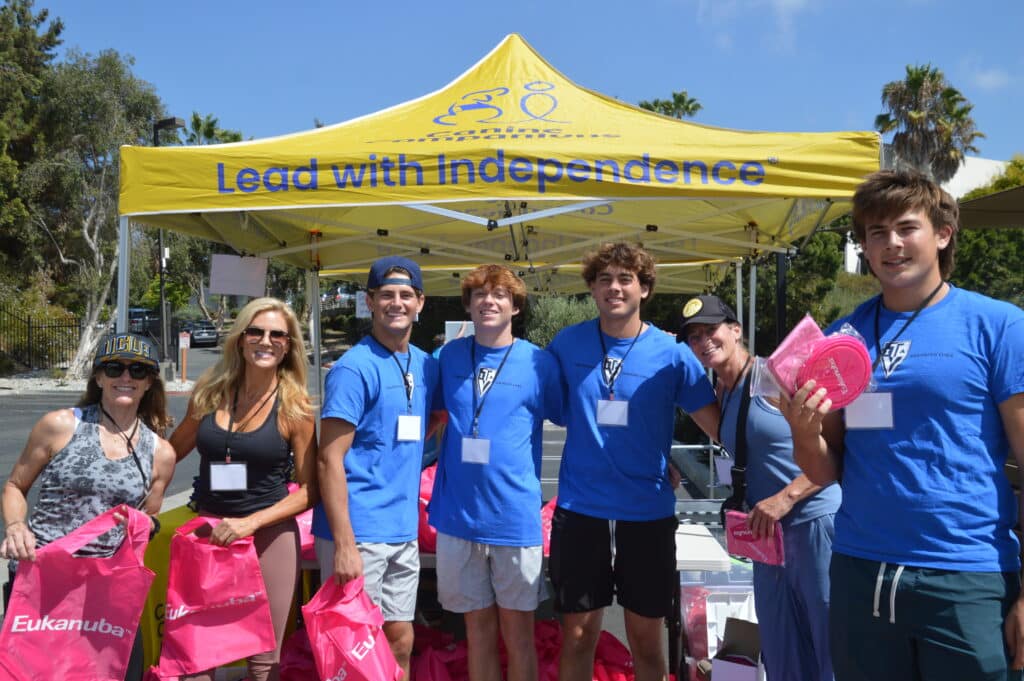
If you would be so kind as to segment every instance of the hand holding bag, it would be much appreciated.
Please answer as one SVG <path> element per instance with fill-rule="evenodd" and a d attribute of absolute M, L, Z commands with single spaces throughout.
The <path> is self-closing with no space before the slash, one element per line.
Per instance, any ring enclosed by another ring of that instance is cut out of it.
<path fill-rule="evenodd" d="M 402 678 L 403 672 L 396 662 L 382 628 L 384 619 L 380 609 L 374 605 L 365 591 L 363 577 L 359 577 L 339 586 L 334 579 L 327 580 L 302 611 L 320 678 L 329 681 L 344 679 L 348 681 L 397 681 Z"/>
<path fill-rule="evenodd" d="M 21 561 L 0 635 L 0 668 L 3 678 L 28 681 L 60 679 L 70 681 L 123 681 L 146 596 L 155 574 L 142 563 L 151 523 L 146 515 L 123 504 L 98 516 L 71 533 L 37 550 L 35 561 Z M 126 538 L 111 557 L 74 557 L 74 553 L 118 524 L 115 513 L 125 518 Z"/>
<path fill-rule="evenodd" d="M 207 537 L 195 536 L 194 531 L 205 526 L 212 527 L 217 519 L 200 516 L 178 528 L 171 542 L 164 636 L 158 671 L 159 678 L 175 677 L 204 671 L 256 654 L 273 650 L 276 642 L 266 590 L 252 536 L 238 540 L 227 546 L 213 545 Z"/>

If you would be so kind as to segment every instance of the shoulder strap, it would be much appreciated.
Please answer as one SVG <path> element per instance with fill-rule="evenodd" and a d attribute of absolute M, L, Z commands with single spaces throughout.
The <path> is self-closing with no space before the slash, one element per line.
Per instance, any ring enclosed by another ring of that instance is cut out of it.
<path fill-rule="evenodd" d="M 737 414 L 733 471 L 734 481 L 734 492 L 741 485 L 745 489 L 741 490 L 741 495 L 746 489 L 745 474 L 747 466 L 747 421 L 751 399 L 750 392 L 750 381 L 751 371 L 747 371 L 741 386 L 741 390 L 738 416 Z M 737 471 L 740 475 L 736 476 Z"/>

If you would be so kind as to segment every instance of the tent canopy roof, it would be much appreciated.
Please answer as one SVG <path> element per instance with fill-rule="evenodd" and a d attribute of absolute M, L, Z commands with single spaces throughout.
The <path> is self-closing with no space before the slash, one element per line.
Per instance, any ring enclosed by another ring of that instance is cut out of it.
<path fill-rule="evenodd" d="M 960 205 L 961 226 L 965 228 L 1024 228 L 1024 185 L 963 202 Z"/>
<path fill-rule="evenodd" d="M 373 259 L 394 253 L 414 257 L 431 272 L 427 285 L 452 288 L 458 272 L 479 263 L 499 261 L 530 274 L 537 290 L 581 290 L 579 275 L 567 276 L 585 249 L 609 238 L 642 241 L 664 266 L 658 290 L 696 291 L 706 286 L 714 265 L 789 246 L 821 224 L 847 211 L 847 199 L 862 176 L 878 168 L 880 140 L 875 132 L 803 133 L 746 132 L 706 126 L 661 116 L 575 85 L 544 60 L 518 35 L 510 35 L 468 71 L 432 94 L 347 122 L 302 133 L 224 145 L 122 149 L 120 211 L 135 221 L 227 243 L 242 254 L 281 258 L 300 266 L 361 282 Z"/>

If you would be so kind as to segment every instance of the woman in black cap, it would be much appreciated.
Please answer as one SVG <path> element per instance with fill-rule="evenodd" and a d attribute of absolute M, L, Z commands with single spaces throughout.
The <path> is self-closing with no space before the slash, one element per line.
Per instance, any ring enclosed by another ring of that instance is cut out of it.
<path fill-rule="evenodd" d="M 99 346 L 87 388 L 76 407 L 56 410 L 45 414 L 33 427 L 23 452 L 15 464 L 2 492 L 2 512 L 7 534 L 0 545 L 0 557 L 15 561 L 35 559 L 35 550 L 70 533 L 88 521 L 120 504 L 128 504 L 152 516 L 154 533 L 164 491 L 174 472 L 174 451 L 162 435 L 170 424 L 155 348 L 149 340 L 123 332 L 106 337 Z M 117 527 L 78 551 L 81 556 L 104 557 L 112 555 L 124 538 L 124 529 Z M 26 495 L 38 479 L 40 484 L 38 499 L 29 515 Z M 134 678 L 131 665 L 128 678 Z M 17 564 L 12 562 L 12 577 Z M 141 663 L 136 674 L 141 678 Z"/>

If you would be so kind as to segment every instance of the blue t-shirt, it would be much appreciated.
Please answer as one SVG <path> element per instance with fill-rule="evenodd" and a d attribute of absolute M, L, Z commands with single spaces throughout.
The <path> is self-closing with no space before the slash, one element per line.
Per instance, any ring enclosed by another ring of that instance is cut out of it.
<path fill-rule="evenodd" d="M 368 335 L 345 353 L 327 375 L 321 417 L 342 419 L 356 426 L 353 443 L 344 458 L 349 500 L 348 505 L 350 521 L 357 542 L 404 542 L 416 539 L 418 528 L 418 495 L 423 443 L 431 403 L 438 378 L 437 361 L 411 344 L 407 354 L 393 353 Z M 421 416 L 421 433 L 418 441 L 397 441 L 399 415 L 408 413 Z M 314 509 L 313 535 L 333 539 L 321 501 Z M 408 360 L 412 381 L 412 405 L 410 411 L 403 374 Z"/>
<path fill-rule="evenodd" d="M 435 409 L 446 409 L 449 415 L 429 509 L 429 523 L 440 532 L 474 542 L 513 546 L 536 546 L 542 543 L 540 515 L 541 499 L 540 477 L 544 418 L 560 423 L 562 394 L 557 365 L 551 354 L 524 340 L 516 340 L 510 347 L 490 348 L 475 344 L 475 336 L 452 341 L 446 345 L 441 357 L 440 385 L 435 397 Z M 462 437 L 471 437 L 475 406 L 481 406 L 481 387 L 484 391 L 477 436 L 490 441 L 488 463 L 463 462 Z M 471 349 L 475 355 L 475 366 L 471 360 Z"/>
<path fill-rule="evenodd" d="M 888 350 L 873 375 L 877 392 L 892 393 L 893 429 L 846 429 L 842 474 L 843 500 L 836 519 L 835 552 L 868 559 L 920 567 L 968 571 L 1017 571 L 1020 567 L 1018 542 L 1012 531 L 1017 518 L 1016 500 L 1003 469 L 1010 448 L 997 405 L 1024 391 L 1024 312 L 1013 305 L 950 286 L 948 294 L 937 304 L 924 309 Z M 832 325 L 830 332 L 848 320 L 865 339 L 873 360 L 876 356 L 875 314 L 877 309 L 882 347 L 894 338 L 914 312 L 891 312 L 875 297 L 858 307 L 851 316 Z"/>
<path fill-rule="evenodd" d="M 752 397 L 748 412 L 746 427 L 747 444 L 746 503 L 752 507 L 760 501 L 778 493 L 802 473 L 793 458 L 791 429 L 781 413 L 761 396 Z M 839 484 L 831 484 L 817 493 L 797 503 L 781 521 L 785 527 L 805 522 L 827 514 L 836 513 L 842 497 Z M 722 444 L 731 452 L 735 453 L 737 428 L 736 423 L 740 409 L 741 396 L 738 388 L 725 405 L 722 415 L 720 432 Z"/>
<path fill-rule="evenodd" d="M 558 361 L 566 399 L 567 436 L 559 476 L 558 506 L 597 518 L 642 521 L 674 516 L 675 497 L 667 471 L 675 420 L 675 405 L 691 413 L 715 401 L 714 391 L 700 363 L 685 344 L 677 344 L 674 337 L 651 325 L 634 342 L 634 338 L 618 339 L 602 334 L 609 358 L 620 360 L 627 354 L 614 384 L 616 400 L 628 400 L 628 426 L 597 425 L 597 401 L 609 399 L 597 319 L 563 329 L 548 346 Z"/>

